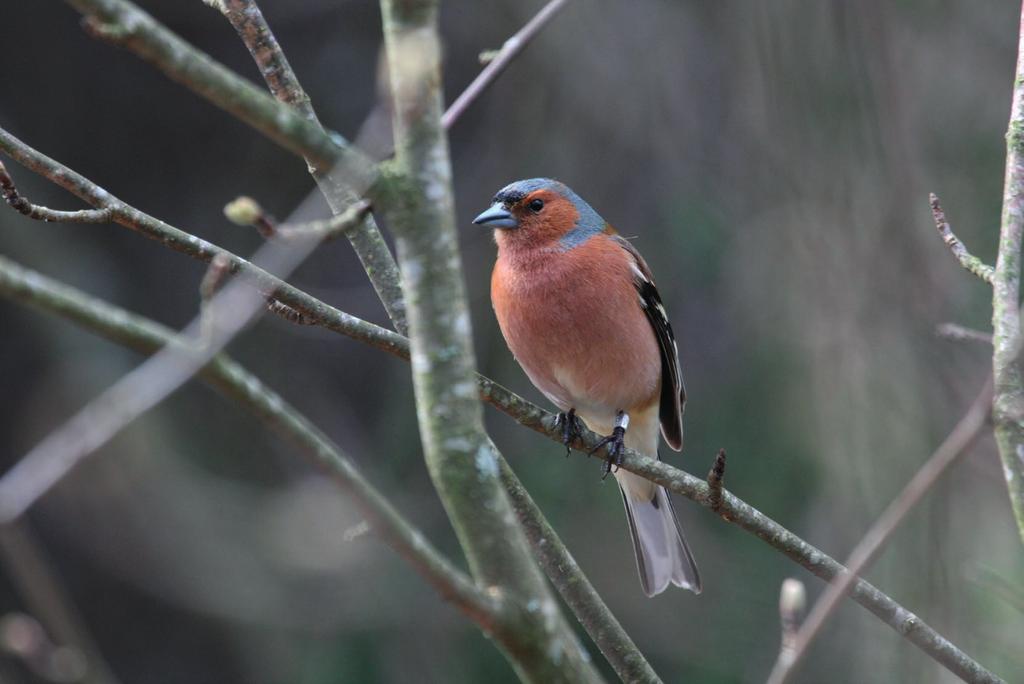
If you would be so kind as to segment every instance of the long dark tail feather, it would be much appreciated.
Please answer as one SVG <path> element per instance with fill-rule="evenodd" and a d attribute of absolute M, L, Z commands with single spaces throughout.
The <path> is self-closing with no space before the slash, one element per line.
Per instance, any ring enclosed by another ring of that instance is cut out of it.
<path fill-rule="evenodd" d="M 662 592 L 671 584 L 687 589 L 697 594 L 701 593 L 701 582 L 698 570 L 674 511 L 669 493 L 659 485 L 652 500 L 645 501 L 632 498 L 621 488 L 642 587 L 647 597 L 652 597 Z"/>

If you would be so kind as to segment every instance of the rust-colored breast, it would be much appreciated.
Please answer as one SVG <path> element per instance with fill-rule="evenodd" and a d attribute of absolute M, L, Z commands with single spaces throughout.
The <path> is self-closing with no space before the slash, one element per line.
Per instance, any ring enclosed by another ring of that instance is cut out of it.
<path fill-rule="evenodd" d="M 654 333 L 642 309 L 634 281 L 632 257 L 605 234 L 598 234 L 572 250 L 562 251 L 553 247 L 525 250 L 501 248 L 492 278 L 492 302 L 502 331 L 513 354 L 535 385 L 563 410 L 571 408 L 593 415 L 614 415 L 615 410 L 636 410 L 658 402 L 661 377 L 660 355 Z"/>

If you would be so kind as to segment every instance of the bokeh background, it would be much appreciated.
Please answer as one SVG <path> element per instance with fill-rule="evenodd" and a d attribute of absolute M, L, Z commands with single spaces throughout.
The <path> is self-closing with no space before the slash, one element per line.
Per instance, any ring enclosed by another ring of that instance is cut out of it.
<path fill-rule="evenodd" d="M 739 2 L 593 1 L 571 3 L 451 133 L 457 205 L 480 370 L 544 405 L 502 343 L 488 300 L 494 242 L 469 221 L 509 180 L 545 174 L 568 182 L 647 255 L 678 333 L 689 396 L 686 452 L 665 454 L 673 464 L 703 475 L 719 446 L 729 451 L 728 487 L 834 557 L 842 557 L 958 419 L 986 376 L 986 348 L 937 339 L 933 328 L 946 320 L 988 329 L 990 292 L 954 262 L 932 228 L 927 192 L 941 195 L 955 231 L 983 259 L 994 260 L 1019 7 L 1008 1 Z M 32 510 L 28 518 L 106 659 L 124 682 L 507 682 L 514 676 L 494 647 L 373 535 L 352 535 L 360 520 L 351 503 L 276 436 L 204 386 L 189 385 L 101 450 Z M 228 224 L 220 208 L 238 194 L 252 194 L 278 217 L 325 215 L 303 164 L 129 54 L 86 37 L 73 10 L 53 0 L 4 4 L 0 28 L 0 125 L 142 209 L 243 255 L 258 248 L 259 236 Z M 593 460 L 562 458 L 560 447 L 487 409 L 493 436 L 611 607 L 666 681 L 763 682 L 778 650 L 778 586 L 789 575 L 805 580 L 813 599 L 823 585 L 767 545 L 686 501 L 677 505 L 706 580 L 702 597 L 674 590 L 648 601 L 640 591 L 618 494 Z M 992 440 L 986 436 L 903 524 L 868 578 L 1010 682 L 1024 676 L 1024 561 Z M 332 334 L 266 317 L 232 345 L 229 351 L 318 423 L 432 540 L 457 558 L 458 548 L 423 466 L 407 364 Z M 0 457 L 7 468 L 64 419 L 139 362 L 139 356 L 14 302 L 0 300 Z M 196 315 L 202 266 L 118 226 L 45 225 L 0 210 L 0 251 L 13 259 L 174 327 Z M 388 114 L 379 97 L 380 9 L 372 0 L 263 0 L 264 10 L 325 123 L 376 152 L 388 148 Z M 847 602 L 814 647 L 799 679 L 806 682 L 944 682 L 953 678 L 859 606 Z M 539 8 L 541 1 L 444 2 L 448 101 L 478 73 L 480 51 L 497 47 Z M 383 324 L 385 317 L 347 243 L 326 244 L 291 278 L 295 284 L 355 315 Z M 202 1 L 140 3 L 193 43 L 255 81 L 259 75 L 230 26 Z M 22 193 L 47 206 L 76 208 L 75 199 L 9 162 Z M 0 614 L 29 610 L 7 574 L 0 576 Z M 36 681 L 21 662 L 1 660 L 3 681 Z"/>

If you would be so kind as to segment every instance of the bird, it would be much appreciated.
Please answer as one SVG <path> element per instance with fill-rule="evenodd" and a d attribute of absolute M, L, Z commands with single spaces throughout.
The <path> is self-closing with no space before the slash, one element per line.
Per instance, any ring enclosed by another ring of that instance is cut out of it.
<path fill-rule="evenodd" d="M 557 423 L 567 448 L 579 436 L 580 422 L 604 437 L 591 453 L 606 447 L 605 476 L 612 468 L 623 498 L 642 588 L 648 598 L 660 594 L 671 584 L 700 594 L 701 578 L 666 488 L 618 467 L 625 446 L 656 459 L 661 435 L 675 452 L 683 447 L 682 419 L 686 396 L 675 337 L 649 267 L 635 247 L 564 183 L 544 177 L 511 182 L 493 196 L 492 203 L 472 223 L 493 229 L 498 252 L 491 280 L 491 303 L 506 344 L 534 386 L 558 407 Z"/>

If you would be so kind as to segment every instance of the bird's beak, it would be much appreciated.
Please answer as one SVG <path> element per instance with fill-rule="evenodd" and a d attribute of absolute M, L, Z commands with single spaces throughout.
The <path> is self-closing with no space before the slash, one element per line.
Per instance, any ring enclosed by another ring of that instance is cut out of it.
<path fill-rule="evenodd" d="M 477 216 L 473 221 L 474 224 L 481 225 L 485 225 L 495 228 L 510 229 L 518 227 L 518 222 L 514 216 L 500 203 L 495 203 L 489 208 Z"/>

